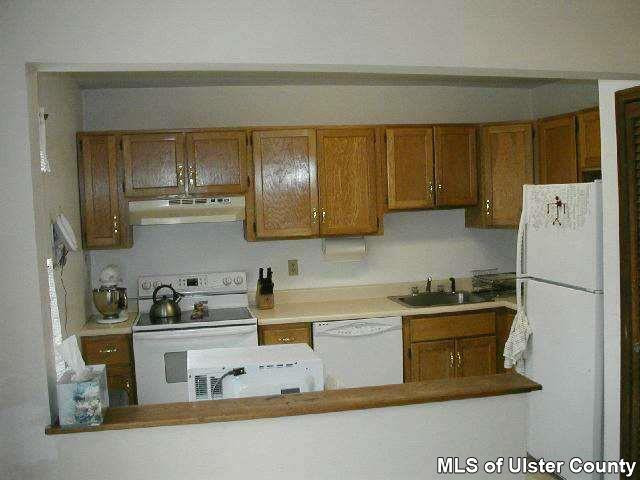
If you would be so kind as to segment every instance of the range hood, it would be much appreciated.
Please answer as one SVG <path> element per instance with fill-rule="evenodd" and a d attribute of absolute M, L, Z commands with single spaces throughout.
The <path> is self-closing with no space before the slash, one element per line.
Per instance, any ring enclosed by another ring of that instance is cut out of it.
<path fill-rule="evenodd" d="M 152 225 L 175 224 L 204 223 L 227 222 L 239 221 L 245 219 L 245 196 L 233 196 L 229 197 L 189 197 L 160 200 L 129 201 L 129 225 Z"/>

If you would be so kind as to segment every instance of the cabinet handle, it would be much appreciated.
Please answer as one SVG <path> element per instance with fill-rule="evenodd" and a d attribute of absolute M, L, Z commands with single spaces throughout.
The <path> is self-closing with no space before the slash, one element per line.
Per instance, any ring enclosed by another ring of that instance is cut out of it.
<path fill-rule="evenodd" d="M 312 218 L 314 222 L 316 222 L 318 217 L 318 212 L 316 208 L 315 207 L 312 211 Z"/>
<path fill-rule="evenodd" d="M 113 218 L 113 230 L 114 236 L 117 236 L 118 234 L 118 228 L 119 224 L 117 215 L 114 215 Z"/>
<path fill-rule="evenodd" d="M 293 341 L 294 339 L 290 337 L 280 337 L 279 339 L 278 337 L 278 342 L 281 343 L 289 343 Z"/>
<path fill-rule="evenodd" d="M 195 184 L 196 176 L 196 174 L 195 170 L 192 165 L 189 165 L 189 183 L 192 188 Z"/>
<path fill-rule="evenodd" d="M 462 356 L 460 352 L 457 352 L 457 364 L 458 368 L 461 368 L 462 366 Z"/>
<path fill-rule="evenodd" d="M 184 186 L 184 168 L 182 164 L 179 164 L 178 166 L 177 164 L 178 181 L 178 185 L 180 186 Z"/>
<path fill-rule="evenodd" d="M 450 353 L 450 368 L 454 368 L 454 355 L 452 351 Z"/>
<path fill-rule="evenodd" d="M 100 350 L 99 349 L 99 353 L 104 354 L 108 354 L 115 353 L 118 351 L 117 347 L 112 346 L 108 346 L 104 348 Z"/>
<path fill-rule="evenodd" d="M 428 187 L 428 191 L 429 193 L 431 198 L 433 199 L 434 191 L 434 187 L 433 182 L 429 182 Z"/>
<path fill-rule="evenodd" d="M 442 190 L 443 188 L 442 184 L 438 184 L 437 186 L 438 190 Z"/>
<path fill-rule="evenodd" d="M 123 388 L 128 394 L 131 388 L 130 380 L 127 379 L 124 383 Z"/>
<path fill-rule="evenodd" d="M 486 209 L 486 214 L 489 215 L 490 215 L 490 201 L 488 198 L 485 203 Z"/>
<path fill-rule="evenodd" d="M 322 223 L 325 223 L 326 217 L 326 212 L 323 208 L 321 215 L 322 215 Z"/>

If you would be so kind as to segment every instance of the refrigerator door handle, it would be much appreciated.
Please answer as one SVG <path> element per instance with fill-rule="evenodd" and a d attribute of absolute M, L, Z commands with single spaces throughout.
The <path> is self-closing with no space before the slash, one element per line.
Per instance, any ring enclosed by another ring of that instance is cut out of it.
<path fill-rule="evenodd" d="M 516 276 L 519 277 L 526 273 L 526 233 L 525 210 L 525 205 L 523 204 L 522 210 L 519 223 L 517 239 L 517 247 L 516 270 Z"/>

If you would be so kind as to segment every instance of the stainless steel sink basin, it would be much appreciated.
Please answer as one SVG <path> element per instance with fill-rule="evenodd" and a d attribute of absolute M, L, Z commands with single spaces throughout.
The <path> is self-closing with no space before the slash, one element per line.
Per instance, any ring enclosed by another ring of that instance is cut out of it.
<path fill-rule="evenodd" d="M 425 292 L 417 294 L 411 294 L 403 296 L 390 296 L 388 298 L 406 307 L 415 308 L 425 307 L 475 303 L 493 301 L 495 294 L 491 292 L 481 294 L 465 291 L 460 291 L 455 293 L 447 292 Z"/>

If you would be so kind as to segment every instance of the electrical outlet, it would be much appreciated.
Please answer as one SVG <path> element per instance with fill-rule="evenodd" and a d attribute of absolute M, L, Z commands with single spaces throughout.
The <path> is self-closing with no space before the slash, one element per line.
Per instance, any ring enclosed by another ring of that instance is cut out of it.
<path fill-rule="evenodd" d="M 298 265 L 298 260 L 296 259 L 291 259 L 289 260 L 288 261 L 288 272 L 289 276 L 298 276 L 299 272 Z"/>

